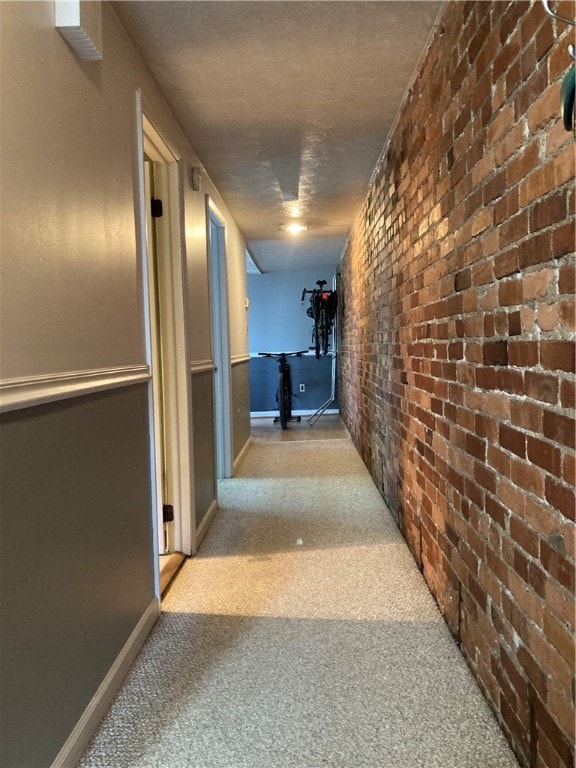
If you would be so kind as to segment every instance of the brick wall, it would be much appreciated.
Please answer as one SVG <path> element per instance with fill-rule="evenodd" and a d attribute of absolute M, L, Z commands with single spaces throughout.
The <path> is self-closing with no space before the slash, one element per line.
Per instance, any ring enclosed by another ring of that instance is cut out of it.
<path fill-rule="evenodd" d="M 340 266 L 340 385 L 342 414 L 353 438 L 399 524 L 450 627 L 523 766 L 572 767 L 574 744 L 574 591 L 575 358 L 573 136 L 560 124 L 559 85 L 569 66 L 567 27 L 548 18 L 540 3 L 517 2 L 456 2 L 448 5 L 376 171 Z M 574 2 L 552 5 L 574 18 Z"/>

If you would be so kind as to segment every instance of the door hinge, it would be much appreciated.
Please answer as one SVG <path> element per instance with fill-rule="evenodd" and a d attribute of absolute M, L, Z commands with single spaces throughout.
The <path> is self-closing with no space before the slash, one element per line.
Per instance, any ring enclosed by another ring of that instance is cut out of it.
<path fill-rule="evenodd" d="M 159 218 L 163 216 L 163 205 L 161 199 L 151 198 L 151 214 L 153 218 Z"/>
<path fill-rule="evenodd" d="M 167 504 L 163 504 L 163 523 L 174 522 L 174 509 L 173 505 Z"/>

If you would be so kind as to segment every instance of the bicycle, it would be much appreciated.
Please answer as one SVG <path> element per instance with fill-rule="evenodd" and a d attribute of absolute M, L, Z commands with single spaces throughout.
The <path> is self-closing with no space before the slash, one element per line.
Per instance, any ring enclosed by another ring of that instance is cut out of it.
<path fill-rule="evenodd" d="M 302 421 L 300 416 L 292 417 L 292 391 L 290 367 L 287 360 L 288 357 L 300 357 L 308 351 L 303 349 L 302 351 L 276 353 L 262 352 L 258 355 L 276 359 L 279 364 L 278 389 L 276 393 L 276 399 L 278 403 L 279 412 L 279 416 L 274 419 L 275 423 L 279 421 L 282 429 L 287 429 L 287 421 Z"/>
<path fill-rule="evenodd" d="M 332 331 L 333 324 L 337 306 L 337 295 L 335 291 L 323 289 L 327 282 L 323 280 L 319 280 L 315 282 L 319 288 L 311 289 L 304 289 L 302 293 L 301 302 L 303 305 L 306 293 L 311 294 L 310 299 L 310 305 L 307 309 L 307 315 L 314 320 L 312 335 L 313 346 L 310 349 L 314 349 L 316 358 L 319 359 L 321 355 L 327 355 L 329 347 L 329 337 Z"/>

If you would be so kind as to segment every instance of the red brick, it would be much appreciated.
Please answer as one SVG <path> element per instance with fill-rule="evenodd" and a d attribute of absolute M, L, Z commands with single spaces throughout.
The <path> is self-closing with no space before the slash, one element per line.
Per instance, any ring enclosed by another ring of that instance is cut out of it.
<path fill-rule="evenodd" d="M 500 306 L 519 305 L 523 303 L 523 284 L 521 280 L 515 279 L 502 281 L 499 285 L 498 297 Z"/>
<path fill-rule="evenodd" d="M 504 366 L 508 364 L 508 343 L 505 339 L 500 341 L 485 342 L 483 346 L 483 361 L 485 365 Z"/>
<path fill-rule="evenodd" d="M 528 205 L 534 200 L 545 195 L 556 188 L 556 163 L 553 161 L 546 165 L 539 167 L 525 179 L 520 184 L 520 196 L 519 198 L 520 206 Z"/>
<path fill-rule="evenodd" d="M 528 565 L 528 583 L 540 597 L 545 598 L 545 589 L 547 581 L 546 574 L 534 561 L 530 561 Z"/>
<path fill-rule="evenodd" d="M 508 361 L 511 366 L 520 367 L 532 367 L 538 365 L 538 359 L 539 349 L 537 341 L 532 341 L 512 340 L 508 342 Z"/>
<path fill-rule="evenodd" d="M 552 304 L 538 304 L 538 325 L 542 331 L 553 331 L 557 329 L 559 321 L 559 310 L 558 305 L 556 302 Z"/>
<path fill-rule="evenodd" d="M 492 367 L 486 367 L 484 368 L 477 368 L 475 371 L 475 381 L 477 387 L 485 389 L 495 389 L 497 386 L 497 375 L 496 370 Z"/>
<path fill-rule="evenodd" d="M 504 196 L 495 203 L 494 210 L 494 221 L 495 225 L 499 225 L 511 219 L 519 210 L 519 192 L 517 186 L 508 190 Z M 525 216 L 518 221 L 527 221 L 527 214 L 525 211 Z M 508 140 L 508 138 L 498 146 L 502 147 Z M 521 129 L 521 125 L 517 127 Z"/>
<path fill-rule="evenodd" d="M 554 83 L 532 104 L 527 113 L 529 131 L 533 134 L 557 118 L 558 110 L 558 93 L 557 84 Z"/>
<path fill-rule="evenodd" d="M 494 276 L 494 267 L 493 262 L 491 260 L 475 265 L 472 270 L 472 284 L 475 286 L 482 285 L 493 282 Z"/>
<path fill-rule="evenodd" d="M 520 60 L 521 65 L 520 70 L 522 82 L 515 96 L 514 105 L 515 119 L 520 120 L 525 114 L 548 84 L 548 73 L 546 67 L 536 68 L 536 51 L 535 42 L 527 47 L 524 51 Z"/>
<path fill-rule="evenodd" d="M 559 284 L 558 289 L 560 294 L 573 294 L 576 290 L 576 264 L 568 264 L 561 267 L 559 275 Z M 572 244 L 574 244 L 574 229 L 572 226 Z"/>
<path fill-rule="evenodd" d="M 524 238 L 528 235 L 529 229 L 529 223 L 528 212 L 522 209 L 517 215 L 501 223 L 498 230 L 499 236 L 499 247 L 502 250 Z"/>
<path fill-rule="evenodd" d="M 552 235 L 552 253 L 555 258 L 559 258 L 564 255 L 572 253 L 576 250 L 575 240 L 574 225 L 572 221 L 555 229 Z"/>
<path fill-rule="evenodd" d="M 573 381 L 563 380 L 561 383 L 561 403 L 563 407 L 568 408 L 576 408 L 576 383 Z"/>
<path fill-rule="evenodd" d="M 520 29 L 521 34 L 521 38 L 525 48 L 529 48 L 529 44 L 544 20 L 547 20 L 546 15 L 540 7 L 531 6 L 525 18 Z"/>
<path fill-rule="evenodd" d="M 552 411 L 545 411 L 543 415 L 543 434 L 550 439 L 574 449 L 576 440 L 575 419 Z"/>
<path fill-rule="evenodd" d="M 552 250 L 551 239 L 551 235 L 549 231 L 544 231 L 519 244 L 518 249 L 518 256 L 520 268 L 524 268 L 550 261 L 555 255 Z"/>
<path fill-rule="evenodd" d="M 525 375 L 525 394 L 532 398 L 544 402 L 552 404 L 556 404 L 558 399 L 558 390 L 559 384 L 558 379 L 554 376 L 542 374 L 535 372 L 527 371 Z"/>
<path fill-rule="evenodd" d="M 554 269 L 548 268 L 526 274 L 523 278 L 523 292 L 524 300 L 528 301 L 532 299 L 545 297 L 548 292 L 555 275 Z"/>
<path fill-rule="evenodd" d="M 520 271 L 520 259 L 517 247 L 511 250 L 500 254 L 494 259 L 494 276 L 498 278 L 507 277 Z"/>
<path fill-rule="evenodd" d="M 566 216 L 566 195 L 559 193 L 537 202 L 530 211 L 530 230 L 534 232 L 562 221 Z M 556 88 L 554 94 L 557 99 Z"/>
<path fill-rule="evenodd" d="M 467 433 L 465 447 L 466 452 L 479 459 L 484 460 L 486 453 L 486 445 L 485 441 L 472 434 Z"/>
<path fill-rule="evenodd" d="M 503 530 L 505 527 L 508 514 L 506 508 L 492 497 L 487 496 L 485 502 L 485 511 Z"/>
<path fill-rule="evenodd" d="M 542 367 L 552 370 L 560 370 L 574 373 L 576 369 L 575 343 L 571 341 L 553 340 L 544 340 L 540 342 L 540 360 Z"/>
<path fill-rule="evenodd" d="M 574 152 L 573 147 L 569 146 L 558 155 L 554 157 L 555 179 L 556 186 L 558 187 L 567 182 L 573 182 L 574 176 Z"/>
<path fill-rule="evenodd" d="M 573 639 L 565 628 L 550 613 L 544 612 L 544 633 L 563 658 L 568 662 L 571 668 L 574 672 L 574 663 L 575 657 L 574 650 L 574 643 Z"/>
<path fill-rule="evenodd" d="M 517 657 L 521 666 L 527 674 L 535 690 L 545 697 L 546 691 L 546 676 L 540 666 L 527 649 L 522 645 L 517 652 Z"/>
<path fill-rule="evenodd" d="M 552 46 L 555 39 L 551 20 L 548 20 L 539 31 L 536 37 L 536 52 L 538 61 L 543 58 Z"/>
<path fill-rule="evenodd" d="M 509 478 L 510 474 L 510 457 L 504 452 L 495 446 L 488 444 L 487 458 L 488 464 L 494 468 L 499 474 Z"/>
<path fill-rule="evenodd" d="M 576 719 L 573 699 L 565 696 L 554 686 L 550 686 L 548 693 L 548 703 L 550 711 L 554 713 L 555 719 L 565 735 L 571 740 L 573 739 Z"/>
<path fill-rule="evenodd" d="M 510 475 L 513 483 L 531 493 L 539 497 L 543 496 L 545 483 L 543 471 L 535 465 L 530 464 L 518 459 L 511 459 L 511 471 Z"/>
<path fill-rule="evenodd" d="M 533 170 L 538 168 L 539 156 L 539 147 L 537 142 L 532 142 L 513 160 L 507 165 L 506 174 L 507 186 L 510 188 L 529 175 Z"/>
<path fill-rule="evenodd" d="M 514 572 L 528 585 L 529 573 L 529 565 L 530 561 L 518 549 L 514 549 L 513 554 L 513 561 Z"/>
<path fill-rule="evenodd" d="M 455 279 L 454 290 L 459 292 L 468 288 L 471 286 L 471 271 L 469 268 L 460 272 L 455 275 Z"/>
<path fill-rule="evenodd" d="M 507 314 L 508 324 L 508 335 L 511 336 L 520 335 L 522 331 L 521 320 L 521 314 L 520 310 L 515 312 L 511 312 Z"/>
<path fill-rule="evenodd" d="M 514 400 L 511 404 L 511 419 L 514 425 L 522 427 L 532 432 L 541 432 L 543 420 L 543 412 L 541 406 L 525 401 L 518 401 Z"/>
<path fill-rule="evenodd" d="M 501 17 L 499 25 L 500 42 L 504 48 L 506 43 L 507 45 L 510 36 L 516 27 L 519 20 L 526 11 L 526 7 L 521 3 L 511 3 Z"/>
<path fill-rule="evenodd" d="M 546 480 L 545 490 L 546 498 L 552 506 L 559 510 L 566 518 L 575 521 L 575 509 L 576 501 L 574 488 L 563 484 L 551 477 L 547 477 Z"/>
<path fill-rule="evenodd" d="M 576 305 L 574 300 L 566 302 L 562 302 L 560 305 L 560 318 L 563 328 L 572 331 L 576 330 Z"/>
<path fill-rule="evenodd" d="M 519 431 L 504 424 L 501 424 L 499 430 L 499 440 L 501 447 L 514 453 L 522 458 L 524 458 L 526 454 L 526 435 Z"/>
<path fill-rule="evenodd" d="M 522 548 L 526 552 L 534 557 L 538 557 L 540 549 L 539 546 L 538 537 L 532 529 L 516 517 L 510 517 L 510 535 Z"/>
<path fill-rule="evenodd" d="M 506 96 L 510 97 L 517 94 L 519 86 L 522 82 L 521 67 L 520 61 L 515 61 L 506 74 Z"/>
<path fill-rule="evenodd" d="M 506 190 L 506 181 L 505 172 L 502 171 L 490 179 L 483 187 L 483 204 L 487 205 L 503 195 Z"/>
<path fill-rule="evenodd" d="M 554 475 L 558 476 L 560 473 L 561 462 L 559 449 L 548 442 L 532 436 L 527 436 L 527 449 L 528 457 L 530 461 Z"/>
<path fill-rule="evenodd" d="M 518 370 L 502 367 L 496 369 L 497 373 L 497 382 L 498 388 L 507 393 L 519 395 L 523 394 L 525 389 L 524 376 L 522 372 Z"/>
<path fill-rule="evenodd" d="M 569 740 L 565 737 L 553 718 L 548 711 L 540 699 L 536 698 L 535 708 L 536 720 L 538 726 L 542 728 L 548 739 L 562 761 L 559 765 L 560 768 L 572 768 L 574 755 Z"/>
<path fill-rule="evenodd" d="M 576 458 L 574 455 L 566 454 L 563 459 L 562 475 L 562 479 L 568 483 L 572 485 L 576 485 Z"/>

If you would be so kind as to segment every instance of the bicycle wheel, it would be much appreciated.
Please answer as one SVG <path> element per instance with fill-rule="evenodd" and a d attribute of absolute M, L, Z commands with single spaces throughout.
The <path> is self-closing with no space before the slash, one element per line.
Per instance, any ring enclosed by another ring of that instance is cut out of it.
<path fill-rule="evenodd" d="M 292 414 L 292 394 L 291 375 L 290 366 L 287 365 L 286 369 L 284 373 L 284 384 L 285 406 L 285 410 L 287 421 L 291 420 Z"/>
<path fill-rule="evenodd" d="M 320 356 L 320 338 L 319 327 L 316 321 L 313 327 L 313 347 L 315 351 L 315 355 L 318 360 Z"/>
<path fill-rule="evenodd" d="M 320 333 L 321 337 L 320 341 L 322 354 L 325 355 L 328 353 L 329 341 L 329 324 L 325 308 L 323 306 L 320 313 Z"/>
<path fill-rule="evenodd" d="M 286 429 L 287 425 L 288 415 L 286 409 L 286 397 L 284 375 L 282 372 L 279 374 L 278 389 L 278 401 L 280 424 L 282 429 Z"/>

